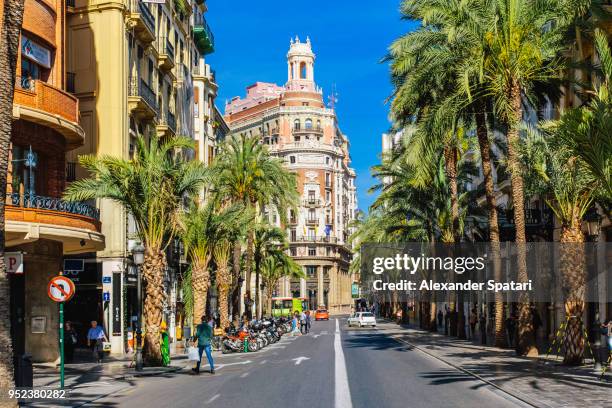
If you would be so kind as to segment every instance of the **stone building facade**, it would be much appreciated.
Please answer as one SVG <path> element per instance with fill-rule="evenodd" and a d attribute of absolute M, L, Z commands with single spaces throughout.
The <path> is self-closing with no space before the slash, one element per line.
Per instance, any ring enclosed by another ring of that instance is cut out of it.
<path fill-rule="evenodd" d="M 34 362 L 50 362 L 59 358 L 58 337 L 59 318 L 57 304 L 47 296 L 47 285 L 51 277 L 58 275 L 63 269 L 63 257 L 104 249 L 105 243 L 96 203 L 68 203 L 61 199 L 73 169 L 66 164 L 65 154 L 84 144 L 86 137 L 79 115 L 79 101 L 72 93 L 72 78 L 67 71 L 65 61 L 66 47 L 65 24 L 67 7 L 64 1 L 26 0 L 20 41 L 13 106 L 13 125 L 7 182 L 5 239 L 10 291 L 10 310 L 11 330 L 15 359 L 29 353 Z"/>
<path fill-rule="evenodd" d="M 325 106 L 321 89 L 317 87 L 314 78 L 315 55 L 312 51 L 310 40 L 302 42 L 297 38 L 291 42 L 287 58 L 288 80 L 284 86 L 261 82 L 248 86 L 246 98 L 235 97 L 226 105 L 225 116 L 232 134 L 258 136 L 274 155 L 282 159 L 289 170 L 297 174 L 300 199 L 299 207 L 288 215 L 288 225 L 284 225 L 290 242 L 290 254 L 304 269 L 307 278 L 295 280 L 283 279 L 276 291 L 276 297 L 301 297 L 308 300 L 310 309 L 325 305 L 332 312 L 349 311 L 352 304 L 351 289 L 354 277 L 349 271 L 351 251 L 348 241 L 357 207 L 355 184 L 355 171 L 350 167 L 349 140 L 340 129 L 335 110 Z M 271 222 L 280 225 L 280 219 L 273 209 L 266 212 Z"/>

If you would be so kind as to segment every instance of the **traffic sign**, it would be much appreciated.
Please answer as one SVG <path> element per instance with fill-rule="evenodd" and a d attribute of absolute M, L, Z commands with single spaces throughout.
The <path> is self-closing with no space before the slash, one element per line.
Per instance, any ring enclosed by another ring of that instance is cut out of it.
<path fill-rule="evenodd" d="M 110 292 L 103 292 L 103 301 L 107 302 L 110 301 Z"/>
<path fill-rule="evenodd" d="M 75 292 L 75 287 L 74 283 L 70 279 L 65 276 L 56 276 L 51 279 L 48 285 L 48 295 L 53 301 L 58 302 L 63 302 L 67 301 L 72 298 Z"/>
<path fill-rule="evenodd" d="M 102 283 L 105 284 L 110 284 L 111 282 L 111 276 L 104 276 L 102 279 Z"/>

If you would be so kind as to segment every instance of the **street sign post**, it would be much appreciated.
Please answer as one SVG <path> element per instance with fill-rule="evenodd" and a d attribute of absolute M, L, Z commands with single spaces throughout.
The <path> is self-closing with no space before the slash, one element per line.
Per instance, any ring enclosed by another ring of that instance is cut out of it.
<path fill-rule="evenodd" d="M 60 271 L 60 275 L 52 278 L 48 285 L 48 296 L 54 301 L 60 303 L 59 308 L 59 336 L 60 358 L 60 387 L 64 389 L 64 310 L 64 303 L 72 298 L 75 292 L 75 286 L 71 279 L 63 276 Z"/>

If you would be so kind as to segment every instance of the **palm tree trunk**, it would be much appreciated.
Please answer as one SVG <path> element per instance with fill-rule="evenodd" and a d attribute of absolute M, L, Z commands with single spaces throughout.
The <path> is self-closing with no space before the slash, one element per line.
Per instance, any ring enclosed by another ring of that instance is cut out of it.
<path fill-rule="evenodd" d="M 246 263 L 246 270 L 245 277 L 246 283 L 244 304 L 245 302 L 245 308 L 249 321 L 252 317 L 252 312 L 250 304 L 251 302 L 251 282 L 252 266 L 254 254 L 254 232 L 251 228 L 247 235 Z"/>
<path fill-rule="evenodd" d="M 194 262 L 192 269 L 192 281 L 194 305 L 193 310 L 194 321 L 199 322 L 201 317 L 203 317 L 206 313 L 206 308 L 207 294 L 210 284 L 210 273 L 208 269 L 208 262 Z"/>
<path fill-rule="evenodd" d="M 161 249 L 146 247 L 144 263 L 142 267 L 142 271 L 146 286 L 144 305 L 145 337 L 145 343 L 144 352 L 146 361 L 151 365 L 156 366 L 161 364 L 161 342 L 160 331 L 163 315 L 163 305 L 165 304 L 164 273 L 166 266 L 166 261 L 165 254 Z"/>
<path fill-rule="evenodd" d="M 508 156 L 507 161 L 511 179 L 513 208 L 514 208 L 515 239 L 517 254 L 518 281 L 525 284 L 528 280 L 526 254 L 526 242 L 523 179 L 519 165 L 517 150 L 519 142 L 519 136 L 518 125 L 522 119 L 521 90 L 519 85 L 515 84 L 511 89 L 510 98 L 514 115 L 514 122 L 509 125 L 507 137 L 508 141 Z M 532 318 L 528 296 L 523 293 L 519 299 L 519 324 L 517 348 L 518 355 L 537 356 L 538 352 L 534 342 Z"/>
<path fill-rule="evenodd" d="M 19 48 L 19 37 L 23 18 L 24 0 L 4 0 L 0 16 L 2 25 L 2 29 L 0 41 L 0 94 L 0 392 L 14 388 L 13 355 L 10 321 L 10 291 L 8 278 L 4 261 L 5 239 L 5 201 L 7 185 L 7 177 L 10 143 L 12 131 L 12 109 L 16 71 Z M 10 401 L 5 403 L 7 407 L 17 407 L 16 403 Z"/>
<path fill-rule="evenodd" d="M 218 266 L 217 276 L 217 280 L 219 292 L 219 309 L 221 328 L 225 330 L 230 324 L 229 315 L 228 300 L 229 292 L 231 284 L 231 277 L 227 265 L 223 266 Z"/>
<path fill-rule="evenodd" d="M 500 239 L 498 217 L 494 183 L 492 171 L 490 148 L 484 103 L 479 105 L 475 113 L 476 130 L 479 146 L 484 179 L 485 193 L 487 203 L 489 230 L 489 240 L 491 244 L 494 279 L 498 282 L 501 278 Z M 499 292 L 495 292 L 495 345 L 499 347 L 504 347 L 506 340 L 504 334 L 503 303 L 503 295 Z"/>
<path fill-rule="evenodd" d="M 232 254 L 232 270 L 233 280 L 234 284 L 232 294 L 232 314 L 233 320 L 236 326 L 238 326 L 240 318 L 240 295 L 241 289 L 240 280 L 241 272 L 240 268 L 241 254 L 241 247 L 240 242 L 237 241 L 233 243 Z"/>
<path fill-rule="evenodd" d="M 581 230 L 581 221 L 578 208 L 574 208 L 572 220 L 569 225 L 564 225 L 561 230 L 560 240 L 561 244 L 560 253 L 560 266 L 563 279 L 563 289 L 565 297 L 565 308 L 567 320 L 567 325 L 564 340 L 564 364 L 571 365 L 581 365 L 584 356 L 585 346 L 585 339 L 583 335 L 583 316 L 585 301 L 585 267 L 584 236 Z"/>
<path fill-rule="evenodd" d="M 459 234 L 459 209 L 458 196 L 457 173 L 457 151 L 455 147 L 448 144 L 444 148 L 445 169 L 449 182 L 451 198 L 451 213 L 452 223 L 454 242 L 459 242 L 460 239 Z"/>
<path fill-rule="evenodd" d="M 261 261 L 260 256 L 255 255 L 255 273 L 256 277 L 255 282 L 255 315 L 257 320 L 261 319 L 260 296 L 260 267 Z"/>

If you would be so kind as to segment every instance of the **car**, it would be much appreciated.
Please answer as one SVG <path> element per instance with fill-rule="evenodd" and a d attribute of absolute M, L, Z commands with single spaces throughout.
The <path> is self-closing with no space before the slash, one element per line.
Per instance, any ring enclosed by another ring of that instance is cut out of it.
<path fill-rule="evenodd" d="M 329 314 L 328 310 L 320 308 L 321 309 L 317 309 L 315 313 L 315 319 L 316 321 L 321 320 L 329 320 Z"/>
<path fill-rule="evenodd" d="M 376 318 L 372 313 L 368 312 L 358 312 L 351 315 L 348 319 L 348 327 L 357 326 L 361 327 L 366 326 L 376 327 Z"/>

